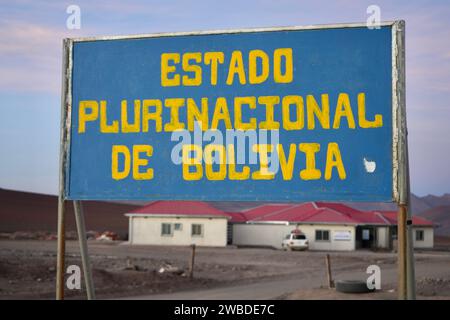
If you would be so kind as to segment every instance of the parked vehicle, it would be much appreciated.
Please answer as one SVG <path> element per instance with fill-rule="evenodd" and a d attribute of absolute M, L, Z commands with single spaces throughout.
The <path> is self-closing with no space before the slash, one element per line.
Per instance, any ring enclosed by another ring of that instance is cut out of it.
<path fill-rule="evenodd" d="M 306 237 L 303 233 L 293 232 L 289 234 L 288 234 L 282 242 L 282 246 L 283 250 L 307 250 L 308 248 L 308 241 Z"/>

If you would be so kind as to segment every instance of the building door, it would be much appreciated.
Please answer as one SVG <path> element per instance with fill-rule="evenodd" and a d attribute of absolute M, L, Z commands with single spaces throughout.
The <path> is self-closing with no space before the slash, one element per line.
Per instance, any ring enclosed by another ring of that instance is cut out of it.
<path fill-rule="evenodd" d="M 376 230 L 374 227 L 370 226 L 358 226 L 356 229 L 356 247 L 358 248 L 371 249 L 376 247 Z"/>

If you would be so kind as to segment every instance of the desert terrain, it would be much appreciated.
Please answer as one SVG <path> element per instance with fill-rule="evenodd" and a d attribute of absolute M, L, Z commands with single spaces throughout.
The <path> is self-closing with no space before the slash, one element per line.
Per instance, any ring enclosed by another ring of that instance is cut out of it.
<path fill-rule="evenodd" d="M 379 265 L 382 273 L 382 289 L 375 293 L 352 295 L 338 293 L 327 288 L 326 281 L 325 252 L 287 252 L 278 250 L 259 248 L 213 248 L 199 247 L 196 251 L 194 275 L 192 280 L 186 275 L 191 252 L 189 247 L 134 246 L 120 241 L 102 242 L 98 241 L 88 241 L 97 297 L 101 299 L 122 298 L 145 299 L 396 299 L 396 277 L 397 273 L 396 254 L 391 252 L 377 252 L 365 251 L 330 253 L 333 279 L 367 279 L 366 268 L 373 263 Z M 32 240 L 0 240 L 0 299 L 53 299 L 55 287 L 56 241 Z M 450 251 L 419 251 L 415 253 L 416 265 L 417 293 L 419 299 L 450 299 Z M 67 265 L 75 264 L 81 266 L 77 241 L 67 241 Z M 70 299 L 85 299 L 84 282 L 81 290 L 66 290 L 66 297 Z"/>
<path fill-rule="evenodd" d="M 341 294 L 327 288 L 326 281 L 325 252 L 286 252 L 264 248 L 238 248 L 231 246 L 224 248 L 196 248 L 194 278 L 190 279 L 187 274 L 191 251 L 189 247 L 132 246 L 127 244 L 128 220 L 124 215 L 143 203 L 132 202 L 124 203 L 89 201 L 84 203 L 86 226 L 89 238 L 95 238 L 95 234 L 108 230 L 117 234 L 120 241 L 88 241 L 97 297 L 102 299 L 117 298 L 156 299 L 396 299 L 397 274 L 396 253 L 364 251 L 348 252 L 330 252 L 334 279 L 367 279 L 366 268 L 373 263 L 379 265 L 382 272 L 382 290 L 375 293 L 360 295 Z M 55 299 L 57 197 L 52 196 L 0 189 L 0 199 L 2 203 L 0 210 L 0 299 Z M 441 208 L 450 198 L 446 196 L 414 198 L 415 207 L 425 210 L 421 215 L 429 215 L 436 224 L 435 251 L 416 251 L 416 265 L 417 293 L 419 299 L 450 299 L 450 238 L 445 236 L 448 224 L 448 214 Z M 67 243 L 66 266 L 74 264 L 81 266 L 72 205 L 67 201 Z M 211 203 L 222 210 L 241 210 L 255 205 L 255 203 L 219 203 Z M 82 290 L 66 290 L 66 297 L 70 299 L 84 299 L 86 295 L 83 282 Z"/>

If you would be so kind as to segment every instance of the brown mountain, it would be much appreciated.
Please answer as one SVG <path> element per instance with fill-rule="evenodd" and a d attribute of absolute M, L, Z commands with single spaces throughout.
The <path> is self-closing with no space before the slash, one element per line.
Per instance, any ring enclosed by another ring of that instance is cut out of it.
<path fill-rule="evenodd" d="M 0 232 L 29 231 L 56 231 L 57 223 L 57 196 L 47 195 L 17 191 L 6 190 L 0 188 Z M 86 225 L 87 230 L 103 231 L 110 230 L 125 236 L 128 232 L 128 219 L 123 215 L 146 202 L 121 202 L 83 201 Z M 422 216 L 432 221 L 438 225 L 436 234 L 450 236 L 450 193 L 439 196 L 430 195 L 423 197 L 411 196 L 413 214 Z M 211 204 L 224 211 L 241 211 L 261 204 L 263 202 L 211 202 Z M 361 210 L 397 210 L 397 205 L 389 203 L 346 203 L 351 206 Z M 72 202 L 67 202 L 66 228 L 69 232 L 75 230 L 75 223 Z"/>
<path fill-rule="evenodd" d="M 57 197 L 52 195 L 48 195 L 0 189 L 0 232 L 31 231 L 49 231 L 54 232 L 57 228 Z M 84 201 L 83 205 L 86 227 L 87 230 L 103 231 L 110 230 L 122 234 L 128 233 L 128 220 L 123 214 L 132 210 L 137 207 L 133 205 L 109 202 L 93 201 Z M 76 230 L 73 208 L 72 202 L 66 202 L 66 231 L 72 231 Z"/>
<path fill-rule="evenodd" d="M 420 215 L 425 212 L 431 209 L 439 206 L 443 206 L 450 205 L 450 194 L 445 194 L 441 196 L 429 195 L 421 197 L 411 194 L 412 215 Z M 370 202 L 366 203 L 345 203 L 357 209 L 364 210 L 397 211 L 397 205 L 392 203 L 383 203 Z"/>
<path fill-rule="evenodd" d="M 421 213 L 420 216 L 437 223 L 435 231 L 437 235 L 450 236 L 450 205 L 444 205 L 442 206 L 438 206 Z"/>
<path fill-rule="evenodd" d="M 441 196 L 429 195 L 428 195 L 421 198 L 422 201 L 430 206 L 431 208 L 439 206 L 450 206 L 450 194 L 448 193 L 445 194 Z"/>

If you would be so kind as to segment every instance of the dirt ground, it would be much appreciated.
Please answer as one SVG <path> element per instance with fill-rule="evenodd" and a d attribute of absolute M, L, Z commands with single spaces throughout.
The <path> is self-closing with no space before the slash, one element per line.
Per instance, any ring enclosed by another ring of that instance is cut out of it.
<path fill-rule="evenodd" d="M 272 297 L 280 299 L 396 299 L 396 253 L 360 251 L 353 252 L 331 253 L 333 277 L 365 277 L 366 266 L 377 263 L 385 273 L 383 277 L 383 290 L 374 294 L 360 295 L 351 295 L 339 294 L 332 290 L 325 289 L 326 278 L 325 273 L 324 252 L 286 252 L 277 250 L 258 248 L 196 248 L 194 279 L 190 279 L 187 272 L 191 251 L 188 247 L 133 246 L 120 242 L 109 242 L 89 241 L 89 247 L 97 298 L 118 298 L 130 296 L 150 296 L 154 294 L 169 294 L 187 291 L 236 286 L 248 283 L 268 283 L 277 279 L 302 279 L 302 285 L 299 290 Z M 18 240 L 0 240 L 0 299 L 53 299 L 55 290 L 56 241 Z M 426 299 L 450 299 L 450 251 L 425 251 L 415 253 L 417 270 L 416 274 L 418 298 Z M 68 241 L 66 248 L 66 267 L 72 264 L 81 265 L 77 241 Z M 66 290 L 66 297 L 76 299 L 85 299 L 84 282 L 81 290 Z M 161 268 L 165 268 L 164 272 L 160 272 Z"/>

